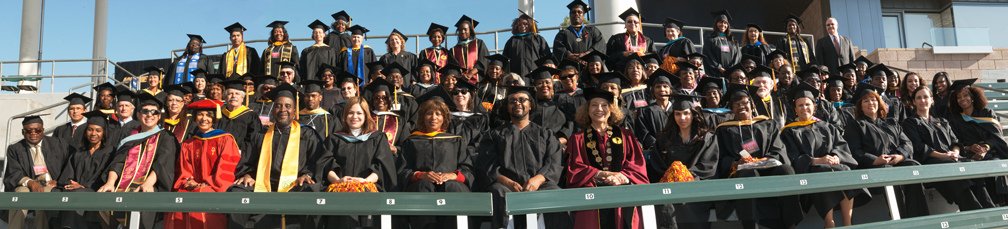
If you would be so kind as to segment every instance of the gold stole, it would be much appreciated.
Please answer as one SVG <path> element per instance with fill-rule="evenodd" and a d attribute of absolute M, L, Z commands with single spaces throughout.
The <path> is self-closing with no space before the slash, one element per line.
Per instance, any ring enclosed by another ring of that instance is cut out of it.
<path fill-rule="evenodd" d="M 223 109 L 222 108 L 221 113 L 223 113 L 226 118 L 230 119 L 234 119 L 245 112 L 245 111 L 249 110 L 249 108 L 243 105 L 238 107 L 232 111 L 227 110 L 229 109 Z"/>
<path fill-rule="evenodd" d="M 818 121 L 814 119 L 810 119 L 812 120 L 802 121 L 798 121 L 792 122 L 784 126 L 784 128 L 797 127 L 805 126 L 813 124 Z"/>
<path fill-rule="evenodd" d="M 320 107 L 312 110 L 308 110 L 307 108 L 300 111 L 299 110 L 299 115 L 304 115 L 321 116 L 323 119 L 324 125 L 323 130 L 324 128 L 324 133 L 323 137 L 327 138 L 329 135 L 329 129 L 330 125 L 328 122 L 328 115 L 331 114 L 324 109 Z M 310 121 L 314 122 L 314 119 Z"/>
<path fill-rule="evenodd" d="M 290 136 L 285 150 L 281 168 L 281 172 L 277 192 L 287 192 L 293 187 L 298 175 L 299 149 L 301 131 L 300 125 L 297 121 L 293 121 L 290 125 Z M 275 130 L 275 125 L 268 128 L 263 140 L 260 152 L 260 158 L 257 169 L 254 192 L 272 192 L 270 183 L 272 159 L 272 148 L 273 134 Z"/>
<path fill-rule="evenodd" d="M 277 59 L 277 63 L 285 61 L 290 61 L 292 56 L 293 48 L 293 44 L 289 42 L 285 42 L 281 44 L 274 43 L 265 49 L 263 57 L 264 62 L 264 74 L 272 76 L 272 66 L 273 62 L 272 53 L 273 49 L 280 48 L 280 56 L 278 61 Z M 272 77 L 278 77 L 277 75 Z"/>
<path fill-rule="evenodd" d="M 247 49 L 244 43 L 240 45 L 234 47 L 226 53 L 226 57 L 224 60 L 226 64 L 226 73 L 225 77 L 229 77 L 236 72 L 239 75 L 245 75 L 248 71 L 246 57 L 247 57 L 246 53 Z"/>
<path fill-rule="evenodd" d="M 739 121 L 727 121 L 723 122 L 716 127 L 729 126 L 736 126 L 751 125 L 757 122 L 766 120 L 770 119 L 766 116 L 761 115 L 753 118 L 754 119 Z"/>

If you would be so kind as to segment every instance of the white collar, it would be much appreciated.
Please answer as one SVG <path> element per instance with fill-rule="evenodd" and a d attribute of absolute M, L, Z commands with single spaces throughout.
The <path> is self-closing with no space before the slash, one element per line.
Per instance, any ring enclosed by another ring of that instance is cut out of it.
<path fill-rule="evenodd" d="M 85 117 L 80 120 L 81 121 L 75 122 L 70 122 L 71 126 L 78 126 L 82 125 L 86 123 L 87 119 L 86 117 Z"/>
<path fill-rule="evenodd" d="M 353 136 L 355 136 L 355 137 L 360 135 L 362 131 L 362 129 L 351 129 L 351 131 L 350 131 Z"/>

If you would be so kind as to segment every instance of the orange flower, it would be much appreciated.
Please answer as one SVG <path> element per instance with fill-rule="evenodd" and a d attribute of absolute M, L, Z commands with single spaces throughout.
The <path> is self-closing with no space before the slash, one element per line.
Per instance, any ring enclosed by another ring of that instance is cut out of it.
<path fill-rule="evenodd" d="M 340 182 L 334 183 L 329 185 L 326 191 L 329 192 L 376 192 L 378 191 L 376 187 L 375 183 L 369 182 Z"/>
<path fill-rule="evenodd" d="M 674 161 L 665 172 L 663 176 L 660 181 L 664 183 L 681 182 L 689 182 L 694 181 L 693 175 L 688 169 L 688 168 L 679 161 Z"/>

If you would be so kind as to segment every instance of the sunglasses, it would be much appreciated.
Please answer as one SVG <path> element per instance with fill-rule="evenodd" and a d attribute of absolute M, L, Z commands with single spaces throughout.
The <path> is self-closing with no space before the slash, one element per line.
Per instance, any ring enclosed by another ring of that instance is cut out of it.
<path fill-rule="evenodd" d="M 143 109 L 139 111 L 140 114 L 149 115 L 160 115 L 161 113 L 161 111 L 157 109 Z"/>
<path fill-rule="evenodd" d="M 528 102 L 531 100 L 527 98 L 518 98 L 516 99 L 508 99 L 508 102 L 511 103 L 523 103 Z"/>
<path fill-rule="evenodd" d="M 23 132 L 26 134 L 39 134 L 43 132 L 45 130 L 41 128 L 30 128 L 28 129 L 23 129 Z"/>
<path fill-rule="evenodd" d="M 578 75 L 575 74 L 568 74 L 564 75 L 560 75 L 559 78 L 562 79 L 569 79 L 574 77 Z"/>
<path fill-rule="evenodd" d="M 465 89 L 456 89 L 450 94 L 454 95 L 458 95 L 469 94 L 469 90 Z"/>

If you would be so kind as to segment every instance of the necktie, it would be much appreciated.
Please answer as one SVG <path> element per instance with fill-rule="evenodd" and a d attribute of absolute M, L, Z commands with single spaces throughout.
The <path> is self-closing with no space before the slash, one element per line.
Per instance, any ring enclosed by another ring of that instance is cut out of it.
<path fill-rule="evenodd" d="M 835 49 L 836 49 L 836 53 L 839 55 L 841 52 L 841 50 L 839 42 L 839 37 L 837 36 L 830 36 L 833 37 L 833 41 Z"/>
<path fill-rule="evenodd" d="M 41 146 L 36 145 L 31 147 L 32 159 L 34 166 L 42 169 L 36 169 L 36 177 L 40 177 L 42 182 L 46 183 L 51 179 L 46 168 L 45 170 L 46 165 L 45 158 L 40 147 Z M 45 173 L 38 173 L 38 171 L 46 171 Z"/>

